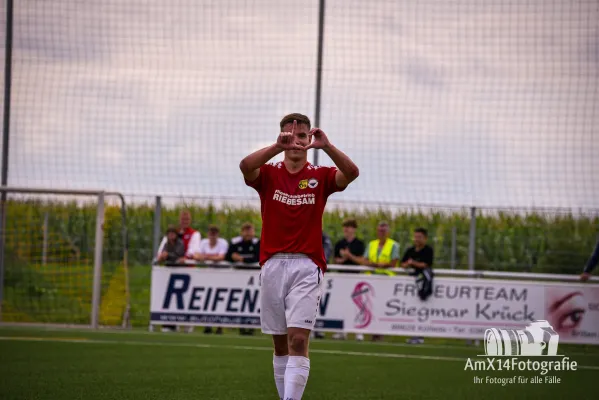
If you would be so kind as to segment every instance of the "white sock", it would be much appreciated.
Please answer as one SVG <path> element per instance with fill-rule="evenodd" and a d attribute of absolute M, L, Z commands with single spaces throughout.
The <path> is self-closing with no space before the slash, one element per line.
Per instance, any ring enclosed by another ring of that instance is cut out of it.
<path fill-rule="evenodd" d="M 300 400 L 302 396 L 308 380 L 310 365 L 310 361 L 308 358 L 300 356 L 289 356 L 287 367 L 285 373 L 285 395 L 284 400 Z"/>
<path fill-rule="evenodd" d="M 288 355 L 284 356 L 279 356 L 273 355 L 273 360 L 274 378 L 280 400 L 284 399 L 285 384 L 284 382 L 286 370 L 287 365 L 289 356 Z"/>

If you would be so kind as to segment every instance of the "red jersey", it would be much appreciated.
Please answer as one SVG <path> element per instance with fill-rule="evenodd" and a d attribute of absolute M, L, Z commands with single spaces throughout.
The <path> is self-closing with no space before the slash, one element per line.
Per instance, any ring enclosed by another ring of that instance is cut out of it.
<path fill-rule="evenodd" d="M 194 233 L 198 232 L 197 231 L 190 227 L 189 227 L 184 230 L 180 232 L 180 236 L 182 239 L 184 243 L 186 254 L 190 246 L 189 245 L 190 241 Z"/>
<path fill-rule="evenodd" d="M 322 218 L 328 195 L 345 189 L 337 186 L 335 179 L 337 168 L 331 167 L 314 166 L 308 163 L 298 172 L 293 174 L 288 171 L 283 162 L 264 164 L 260 169 L 259 177 L 253 182 L 246 181 L 247 185 L 252 187 L 259 193 L 261 202 L 262 227 L 260 247 L 260 266 L 264 264 L 270 257 L 277 253 L 301 253 L 307 256 L 325 272 L 327 267 L 322 242 Z"/>

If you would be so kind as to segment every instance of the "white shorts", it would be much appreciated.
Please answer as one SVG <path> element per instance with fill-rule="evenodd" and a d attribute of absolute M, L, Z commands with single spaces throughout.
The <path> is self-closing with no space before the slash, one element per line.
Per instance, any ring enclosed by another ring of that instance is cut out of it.
<path fill-rule="evenodd" d="M 287 328 L 294 327 L 312 330 L 318 313 L 323 277 L 319 267 L 309 258 L 302 254 L 276 254 L 264 263 L 260 276 L 260 316 L 262 333 L 276 335 L 287 335 Z"/>

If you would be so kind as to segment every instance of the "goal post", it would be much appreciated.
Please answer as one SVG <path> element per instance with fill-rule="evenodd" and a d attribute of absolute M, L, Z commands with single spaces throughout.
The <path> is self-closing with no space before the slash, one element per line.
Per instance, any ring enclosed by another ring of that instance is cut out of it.
<path fill-rule="evenodd" d="M 128 244 L 127 230 L 126 203 L 123 194 L 98 190 L 64 190 L 24 187 L 0 186 L 0 193 L 6 193 L 6 200 L 0 206 L 0 231 L 0 322 L 57 323 L 71 325 L 88 325 L 94 329 L 102 325 L 115 325 L 130 326 L 129 274 L 127 262 Z M 111 232 L 107 232 L 105 216 L 109 212 L 118 219 L 118 213 L 122 214 L 119 222 L 122 241 L 122 259 L 106 259 L 104 241 L 106 235 L 115 233 L 111 226 Z M 118 196 L 120 207 L 106 204 L 107 196 Z"/>

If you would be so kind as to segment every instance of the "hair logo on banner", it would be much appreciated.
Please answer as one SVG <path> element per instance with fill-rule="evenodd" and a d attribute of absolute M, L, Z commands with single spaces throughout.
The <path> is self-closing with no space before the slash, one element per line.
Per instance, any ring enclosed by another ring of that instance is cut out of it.
<path fill-rule="evenodd" d="M 358 310 L 354 320 L 355 324 L 355 328 L 361 329 L 367 327 L 372 322 L 373 314 L 372 307 L 372 298 L 374 295 L 374 289 L 368 282 L 358 282 L 356 285 L 351 295 L 352 299 Z"/>

